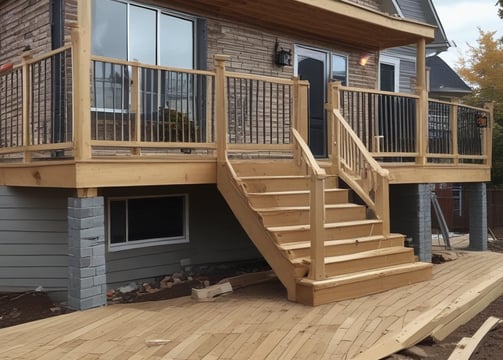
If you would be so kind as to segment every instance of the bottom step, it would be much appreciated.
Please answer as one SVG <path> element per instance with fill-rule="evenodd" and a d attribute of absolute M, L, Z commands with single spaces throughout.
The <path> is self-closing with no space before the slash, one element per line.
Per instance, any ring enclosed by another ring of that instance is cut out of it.
<path fill-rule="evenodd" d="M 315 306 L 341 300 L 350 299 L 377 293 L 423 281 L 432 279 L 432 264 L 420 262 L 415 263 L 399 265 L 366 271 L 332 277 L 324 280 L 317 281 L 304 278 L 297 280 L 296 293 L 297 302 L 307 305 Z"/>

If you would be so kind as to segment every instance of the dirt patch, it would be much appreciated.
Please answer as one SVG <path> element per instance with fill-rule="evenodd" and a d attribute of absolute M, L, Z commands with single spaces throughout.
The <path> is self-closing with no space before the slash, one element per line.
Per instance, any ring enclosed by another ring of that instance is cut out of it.
<path fill-rule="evenodd" d="M 60 305 L 54 303 L 50 298 L 46 292 L 25 292 L 23 293 L 0 293 L 0 328 L 3 328 L 23 323 L 41 319 L 71 312 L 72 311 Z"/>

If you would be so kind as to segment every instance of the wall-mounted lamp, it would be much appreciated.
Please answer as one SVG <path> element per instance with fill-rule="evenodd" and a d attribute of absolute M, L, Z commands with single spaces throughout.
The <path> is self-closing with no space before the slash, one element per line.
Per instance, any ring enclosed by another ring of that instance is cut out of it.
<path fill-rule="evenodd" d="M 282 47 L 280 50 L 278 41 L 276 38 L 275 49 L 275 64 L 279 66 L 291 66 L 291 59 L 292 53 L 291 55 L 291 50 L 284 50 Z"/>
<path fill-rule="evenodd" d="M 487 128 L 488 126 L 488 119 L 486 114 L 478 114 L 476 118 L 476 125 L 480 128 Z"/>
<path fill-rule="evenodd" d="M 370 57 L 370 55 L 368 54 L 361 54 L 359 60 L 359 65 L 361 66 L 365 66 L 367 63 Z"/>

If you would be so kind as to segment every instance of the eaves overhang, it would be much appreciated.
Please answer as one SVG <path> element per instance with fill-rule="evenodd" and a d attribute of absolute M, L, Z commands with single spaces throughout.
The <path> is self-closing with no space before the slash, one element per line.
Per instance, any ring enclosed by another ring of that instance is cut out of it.
<path fill-rule="evenodd" d="M 421 38 L 429 42 L 435 38 L 435 27 L 430 25 L 387 14 L 344 0 L 193 0 L 171 0 L 162 2 L 169 6 L 200 15 L 233 20 L 238 22 L 255 26 L 276 32 L 291 34 L 305 38 L 312 38 L 342 44 L 353 47 L 376 50 L 417 43 Z"/>

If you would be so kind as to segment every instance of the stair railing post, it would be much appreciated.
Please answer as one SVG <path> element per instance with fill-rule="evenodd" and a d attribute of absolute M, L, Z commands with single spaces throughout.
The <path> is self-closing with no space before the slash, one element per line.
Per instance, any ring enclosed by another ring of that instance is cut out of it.
<path fill-rule="evenodd" d="M 310 278 L 313 280 L 321 280 L 326 277 L 325 266 L 325 248 L 324 237 L 325 209 L 324 188 L 325 176 L 320 176 L 313 172 L 311 175 L 310 188 L 310 226 L 311 248 L 311 265 Z"/>
<path fill-rule="evenodd" d="M 390 235 L 390 215 L 389 192 L 389 180 L 387 176 L 383 176 L 376 174 L 377 182 L 375 192 L 375 205 L 376 211 L 379 216 L 382 223 L 382 229 L 384 237 Z"/>
<path fill-rule="evenodd" d="M 340 165 L 339 148 L 339 135 L 340 129 L 338 120 L 334 114 L 334 110 L 340 111 L 340 86 L 343 84 L 339 81 L 336 81 L 329 84 L 329 89 L 328 96 L 329 102 L 328 107 L 329 111 L 330 127 L 331 132 L 329 146 L 331 153 L 332 164 L 336 169 L 338 174 Z"/>
<path fill-rule="evenodd" d="M 214 59 L 215 69 L 215 118 L 216 122 L 217 162 L 220 164 L 226 162 L 227 154 L 227 140 L 228 126 L 227 102 L 226 76 L 225 75 L 225 65 L 229 58 L 227 55 L 215 55 Z"/>
<path fill-rule="evenodd" d="M 306 143 L 308 142 L 308 100 L 309 82 L 299 80 L 298 77 L 293 77 L 293 126 L 299 133 Z"/>

